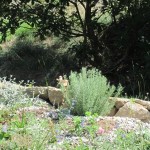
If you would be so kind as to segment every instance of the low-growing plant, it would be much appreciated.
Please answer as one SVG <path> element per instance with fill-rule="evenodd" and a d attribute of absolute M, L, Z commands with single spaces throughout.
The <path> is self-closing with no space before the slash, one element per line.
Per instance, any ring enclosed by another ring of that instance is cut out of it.
<path fill-rule="evenodd" d="M 135 99 L 133 98 L 131 98 L 129 99 L 131 103 L 135 103 Z"/>
<path fill-rule="evenodd" d="M 85 69 L 87 68 L 82 68 L 81 73 L 73 72 L 71 72 L 71 74 L 69 77 L 69 87 L 68 85 L 67 90 L 64 88 L 62 88 L 63 93 L 64 91 L 65 99 L 66 103 L 68 104 L 70 108 L 72 108 L 72 113 L 76 115 L 83 115 L 86 113 L 84 112 L 90 111 L 93 115 L 93 113 L 97 113 L 100 115 L 104 115 L 110 112 L 111 109 L 114 105 L 114 103 L 109 101 L 109 97 L 112 96 L 116 96 L 120 95 L 122 91 L 122 87 L 119 85 L 117 89 L 116 87 L 110 85 L 107 80 L 101 73 L 101 72 L 94 68 L 90 70 Z M 75 101 L 75 106 L 72 107 L 72 102 Z"/>
<path fill-rule="evenodd" d="M 7 139 L 9 139 L 11 136 L 9 133 L 1 132 L 0 133 L 0 140 Z"/>
<path fill-rule="evenodd" d="M 0 78 L 0 104 L 8 106 L 7 108 L 11 108 L 11 112 L 12 111 L 19 108 L 27 106 L 35 105 L 36 104 L 40 104 L 41 102 L 36 101 L 36 98 L 39 96 L 36 96 L 35 98 L 34 93 L 32 97 L 29 96 L 26 91 L 26 87 L 32 87 L 34 83 L 29 81 L 26 83 L 23 82 L 25 81 L 20 81 L 18 85 L 16 82 L 16 79 L 11 76 L 10 77 L 8 80 L 6 77 Z M 23 83 L 26 86 L 22 86 Z M 40 91 L 39 92 L 40 94 Z"/>
<path fill-rule="evenodd" d="M 78 146 L 73 150 L 89 150 L 89 147 L 87 145 L 83 144 L 82 144 Z"/>
<path fill-rule="evenodd" d="M 125 148 L 136 150 L 140 150 L 138 149 L 145 150 L 149 150 L 150 148 L 150 134 L 149 134 L 150 132 L 148 131 L 140 131 L 138 132 L 132 131 L 128 133 L 127 132 L 122 130 L 118 130 L 117 133 L 117 137 L 114 142 L 115 145 L 121 149 L 127 149 Z M 134 147 L 133 145 L 134 143 Z"/>
<path fill-rule="evenodd" d="M 96 123 L 96 119 L 98 116 L 98 114 L 97 113 L 91 114 L 91 112 L 86 112 L 85 114 L 87 118 L 88 116 L 88 124 L 85 128 L 85 129 L 91 137 L 93 140 L 94 136 L 95 138 L 96 132 L 98 129 L 98 125 Z"/>
<path fill-rule="evenodd" d="M 11 138 L 11 136 L 9 132 L 8 131 L 7 122 L 4 122 L 2 125 L 2 130 L 0 132 L 0 140 L 4 140 L 3 139 L 7 140 L 7 139 Z"/>
<path fill-rule="evenodd" d="M 16 131 L 20 134 L 26 134 L 26 133 L 27 119 L 24 113 L 22 115 L 12 120 L 14 121 L 11 122 L 12 126 L 11 127 L 16 130 L 18 130 Z"/>
<path fill-rule="evenodd" d="M 96 135 L 96 131 L 98 130 L 98 126 L 96 122 L 96 119 L 98 115 L 96 113 L 92 115 L 91 112 L 86 112 L 86 118 L 83 118 L 79 116 L 75 116 L 73 117 L 74 129 L 73 131 L 79 136 L 84 135 L 82 134 L 86 134 L 89 135 L 92 140 Z"/>
<path fill-rule="evenodd" d="M 9 80 L 8 82 L 6 78 L 7 77 L 0 78 L 0 103 L 3 103 L 5 105 L 12 106 L 13 104 L 20 103 L 20 104 L 23 103 L 27 103 L 27 102 L 29 98 L 27 95 L 28 94 L 23 93 L 23 89 L 21 89 L 21 85 L 19 84 L 17 85 L 15 81 L 16 80 L 12 78 L 12 75 Z"/>
<path fill-rule="evenodd" d="M 101 136 L 99 139 L 100 140 L 94 141 L 94 142 L 96 146 L 97 147 L 101 147 L 99 148 L 106 150 L 104 149 L 111 150 L 132 150 L 130 149 L 135 150 L 149 150 L 150 148 L 150 132 L 147 130 L 146 129 L 137 131 L 130 131 L 128 132 L 121 129 L 115 132 L 116 136 L 115 139 L 114 139 L 110 141 L 110 138 L 109 140 L 104 137 Z"/>
<path fill-rule="evenodd" d="M 82 121 L 81 117 L 75 116 L 73 119 L 74 124 L 75 128 L 75 132 L 79 135 L 81 135 L 83 130 L 82 124 L 81 126 Z"/>

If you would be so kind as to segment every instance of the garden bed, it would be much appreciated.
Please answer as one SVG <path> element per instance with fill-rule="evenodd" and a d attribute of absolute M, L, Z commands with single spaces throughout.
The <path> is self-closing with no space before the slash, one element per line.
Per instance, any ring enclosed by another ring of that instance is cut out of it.
<path fill-rule="evenodd" d="M 62 117 L 62 113 L 56 122 L 49 117 L 49 113 L 53 108 L 42 104 L 36 106 L 30 106 L 23 108 L 16 109 L 8 108 L 9 109 L 4 108 L 0 110 L 1 118 L 0 116 L 1 121 L 0 130 L 1 130 L 0 137 L 0 149 L 22 149 L 61 150 L 72 149 L 76 150 L 80 150 L 99 149 L 97 150 L 106 149 L 114 150 L 117 149 L 133 149 L 149 150 L 150 146 L 150 124 L 141 122 L 140 120 L 131 118 L 113 117 L 101 116 L 93 115 L 89 112 L 86 113 L 86 116 L 78 116 L 66 115 Z"/>

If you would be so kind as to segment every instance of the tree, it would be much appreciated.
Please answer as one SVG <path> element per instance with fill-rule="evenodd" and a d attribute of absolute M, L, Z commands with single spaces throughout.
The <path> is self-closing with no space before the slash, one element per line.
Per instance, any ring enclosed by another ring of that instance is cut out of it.
<path fill-rule="evenodd" d="M 28 24 L 37 29 L 37 33 L 42 39 L 46 35 L 54 34 L 63 36 L 67 39 L 74 37 L 79 37 L 82 39 L 78 45 L 74 45 L 75 52 L 77 57 L 79 57 L 80 62 L 80 66 L 89 64 L 102 70 L 102 73 L 108 76 L 115 76 L 118 83 L 120 80 L 125 84 L 129 85 L 128 76 L 132 79 L 136 77 L 137 78 L 141 79 L 141 74 L 144 76 L 145 80 L 150 81 L 149 74 L 149 66 L 150 34 L 149 25 L 150 27 L 150 5 L 149 0 L 130 0 L 126 1 L 122 0 L 100 0 L 102 1 L 94 0 L 19 0 L 2 0 L 0 3 L 0 10 L 1 8 L 0 17 L 0 31 L 3 35 L 2 40 L 4 40 L 7 35 L 7 31 L 14 33 L 17 28 L 24 22 Z M 72 7 L 74 10 L 69 13 L 68 9 Z M 139 87 L 138 86 L 137 80 L 136 83 L 135 87 Z M 134 67 L 134 72 L 137 71 L 136 73 L 133 73 L 133 65 Z M 120 78 L 120 74 L 124 74 Z"/>

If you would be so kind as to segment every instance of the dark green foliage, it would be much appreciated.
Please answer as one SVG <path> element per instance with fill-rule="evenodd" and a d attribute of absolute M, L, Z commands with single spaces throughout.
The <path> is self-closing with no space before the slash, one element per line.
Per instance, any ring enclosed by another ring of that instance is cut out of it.
<path fill-rule="evenodd" d="M 121 83 L 125 87 L 125 91 L 130 95 L 134 96 L 138 96 L 142 98 L 150 91 L 150 87 L 149 85 L 150 81 L 149 70 L 150 70 L 149 66 L 150 40 L 150 29 L 149 31 L 150 23 L 150 4 L 148 0 L 136 1 L 128 0 L 130 1 L 120 1 L 114 0 L 112 1 L 105 1 L 104 5 L 100 13 L 102 17 L 94 17 L 88 22 L 87 27 L 88 29 L 88 23 L 90 29 L 84 38 L 83 42 L 73 46 L 71 51 L 76 52 L 76 55 L 79 59 L 79 63 L 81 66 L 86 65 L 90 66 L 91 65 L 95 67 L 100 69 L 104 75 L 108 77 L 112 84 L 116 84 Z M 104 17 L 109 18 L 106 24 Z M 91 11 L 91 16 L 93 13 L 95 11 Z"/>
<path fill-rule="evenodd" d="M 14 2 L 7 0 L 4 2 L 0 1 L 0 10 L 1 8 L 0 17 L 1 17 L 0 22 L 0 33 L 3 35 L 1 40 L 5 40 L 8 32 L 12 34 L 14 34 L 16 29 L 23 23 L 28 23 L 31 27 L 35 27 L 38 35 L 43 39 L 44 39 L 45 35 L 50 35 L 48 34 L 54 33 L 57 35 L 59 35 L 62 29 L 70 29 L 70 27 L 65 18 L 64 6 L 63 6 L 56 0 L 49 2 L 50 1 L 41 2 L 43 1 L 34 0 L 14 1 Z"/>
<path fill-rule="evenodd" d="M 149 82 L 150 84 L 150 55 L 149 57 L 150 49 L 150 5 L 149 0 L 130 0 L 126 1 L 110 0 L 102 0 L 103 7 L 101 6 L 100 1 L 90 0 L 72 1 L 74 0 L 55 0 L 51 1 L 47 0 L 43 1 L 31 0 L 24 0 L 13 3 L 9 0 L 0 2 L 0 10 L 1 8 L 0 17 L 0 31 L 3 35 L 1 40 L 5 40 L 7 33 L 9 32 L 13 34 L 18 27 L 24 22 L 30 25 L 31 27 L 36 28 L 36 35 L 39 35 L 43 40 L 46 35 L 54 35 L 63 37 L 68 40 L 72 37 L 81 37 L 82 39 L 79 43 L 72 46 L 72 50 L 65 54 L 70 54 L 76 57 L 75 61 L 80 68 L 83 66 L 93 66 L 101 70 L 103 74 L 108 77 L 112 84 L 122 83 L 123 86 L 126 86 L 125 91 L 129 94 L 142 97 L 143 98 L 150 89 Z M 68 7 L 74 7 L 74 12 L 67 13 Z M 74 67 L 75 62 L 71 61 Z M 65 55 L 65 58 L 70 57 Z"/>
<path fill-rule="evenodd" d="M 142 97 L 146 95 L 146 93 L 150 91 L 150 87 L 149 84 L 150 80 L 149 71 L 149 61 L 146 61 L 149 59 L 150 47 L 150 29 L 149 31 L 150 23 L 150 9 L 150 3 L 146 0 L 140 1 L 130 1 L 126 2 L 120 1 L 114 1 L 118 3 L 117 5 L 113 0 L 112 4 L 111 1 L 108 5 L 113 5 L 111 9 L 111 13 L 113 21 L 107 29 L 107 31 L 103 35 L 101 40 L 102 40 L 105 46 L 103 51 L 104 51 L 103 57 L 105 57 L 103 66 L 101 68 L 103 73 L 110 77 L 111 81 L 115 82 L 121 82 L 125 86 L 126 92 L 133 95 Z M 105 10 L 109 10 L 107 6 Z"/>
<path fill-rule="evenodd" d="M 45 43 L 39 40 L 32 37 L 32 35 L 27 36 L 29 37 L 24 37 L 20 36 L 11 46 L 5 54 L 1 55 L 1 56 L 0 62 L 1 76 L 8 76 L 11 74 L 15 77 L 16 77 L 18 81 L 23 79 L 26 80 L 35 80 L 36 84 L 45 85 L 56 85 L 56 79 L 59 75 L 63 75 L 64 73 L 68 74 L 70 69 L 74 70 L 78 68 L 77 67 L 74 57 L 75 56 L 70 54 L 64 49 L 67 48 L 67 44 L 63 41 L 58 38 L 50 38 L 50 40 L 51 44 Z"/>

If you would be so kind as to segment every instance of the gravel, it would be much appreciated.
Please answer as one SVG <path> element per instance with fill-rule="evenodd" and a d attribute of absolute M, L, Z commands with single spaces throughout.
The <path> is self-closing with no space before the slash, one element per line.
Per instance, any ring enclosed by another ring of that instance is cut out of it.
<path fill-rule="evenodd" d="M 118 130 L 122 130 L 128 133 L 128 132 L 133 131 L 138 134 L 140 130 L 141 131 L 145 132 L 145 129 L 150 131 L 150 125 L 149 123 L 145 123 L 137 119 L 125 117 L 101 117 L 101 116 L 96 119 L 97 123 L 98 122 L 102 120 L 111 120 L 115 122 L 115 124 L 114 128 L 110 131 L 101 136 L 102 135 L 99 135 L 93 140 L 97 142 L 101 142 L 104 140 L 106 141 L 113 142 L 117 136 L 116 131 Z M 57 144 L 59 145 L 63 145 L 66 141 L 72 145 L 77 145 L 82 141 L 85 145 L 90 144 L 92 144 L 89 141 L 88 136 L 83 136 L 81 137 L 73 135 L 71 136 L 72 135 L 68 136 L 65 132 L 59 136 Z M 72 119 L 72 116 L 69 116 L 65 118 L 67 119 L 70 120 Z M 87 121 L 88 119 L 88 117 L 82 117 L 83 120 Z M 50 149 L 53 150 L 55 150 L 51 147 L 50 145 Z M 103 136 L 103 140 L 102 139 Z"/>
<path fill-rule="evenodd" d="M 143 132 L 146 130 L 150 132 L 150 123 L 145 123 L 140 120 L 132 118 L 124 117 L 112 117 L 104 116 L 106 117 L 98 116 L 100 117 L 96 118 L 95 122 L 99 122 L 109 120 L 108 124 L 112 122 L 114 122 L 113 126 L 112 127 L 109 131 L 102 135 L 97 135 L 97 137 L 93 140 L 100 143 L 102 137 L 106 140 L 113 142 L 116 137 L 117 137 L 116 132 L 118 130 L 122 130 L 126 132 L 134 131 L 134 132 L 138 134 L 141 130 Z M 57 141 L 57 142 L 48 146 L 47 150 L 49 149 L 52 150 L 59 150 L 59 149 L 55 144 L 59 145 L 60 146 L 64 144 L 65 142 L 70 143 L 72 144 L 70 145 L 78 145 L 81 141 L 86 145 L 91 144 L 89 139 L 89 135 L 87 135 L 77 136 L 76 134 L 72 134 L 65 130 L 65 131 L 62 132 L 58 134 Z M 54 113 L 55 115 L 55 111 L 54 110 L 49 112 L 47 110 L 49 109 L 41 107 L 40 108 L 39 110 L 43 113 L 41 114 L 45 114 L 45 117 L 49 117 L 52 116 L 52 118 Z M 65 119 L 71 122 L 73 121 L 73 116 L 71 115 L 66 115 L 64 119 Z M 28 109 L 30 110 L 27 109 L 27 111 L 33 111 L 33 110 L 38 113 L 39 113 L 37 107 L 33 108 Z M 89 117 L 82 117 L 81 120 L 86 123 L 89 119 Z"/>

